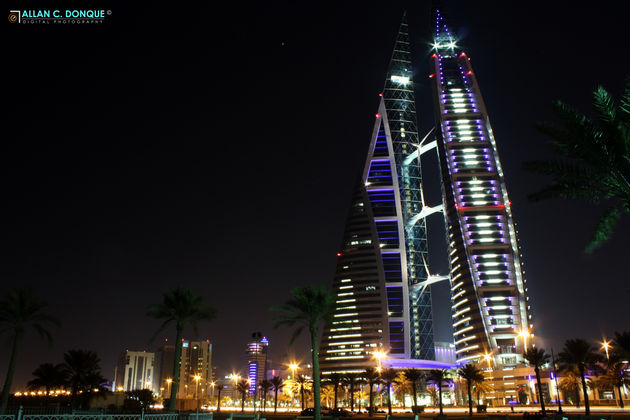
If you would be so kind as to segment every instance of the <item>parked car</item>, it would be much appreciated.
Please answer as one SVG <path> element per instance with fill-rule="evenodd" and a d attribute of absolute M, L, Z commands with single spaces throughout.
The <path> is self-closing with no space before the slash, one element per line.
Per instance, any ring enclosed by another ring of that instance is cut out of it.
<path fill-rule="evenodd" d="M 313 416 L 315 415 L 314 410 L 314 408 L 310 407 L 311 408 L 307 408 L 300 413 L 300 416 Z M 330 411 L 331 410 L 326 407 L 321 407 L 321 414 L 324 415 L 329 415 Z"/>
<path fill-rule="evenodd" d="M 333 417 L 348 417 L 353 415 L 354 413 L 351 412 L 342 408 L 335 408 L 337 409 L 333 409 L 330 413 Z"/>

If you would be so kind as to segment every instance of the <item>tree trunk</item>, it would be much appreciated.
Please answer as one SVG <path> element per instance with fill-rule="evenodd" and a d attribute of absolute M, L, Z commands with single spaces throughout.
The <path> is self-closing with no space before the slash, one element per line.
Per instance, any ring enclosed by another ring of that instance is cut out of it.
<path fill-rule="evenodd" d="M 7 409 L 10 390 L 12 384 L 12 380 L 14 375 L 17 356 L 18 352 L 17 350 L 22 337 L 22 332 L 16 332 L 13 338 L 12 349 L 6 376 L 0 399 L 0 414 L 5 414 Z"/>
<path fill-rule="evenodd" d="M 583 365 L 579 365 L 580 376 L 581 374 L 582 387 L 584 395 L 585 415 L 589 416 L 590 414 L 590 407 L 589 400 L 587 392 L 587 387 L 584 372 L 585 369 Z"/>
<path fill-rule="evenodd" d="M 319 357 L 319 353 L 317 331 L 317 325 L 311 325 L 310 328 L 311 339 L 312 355 L 313 377 L 314 405 L 314 420 L 321 420 L 321 411 L 320 380 Z"/>
<path fill-rule="evenodd" d="M 621 409 L 624 409 L 624 405 L 623 398 L 622 390 L 620 385 L 617 386 L 619 398 L 619 405 Z"/>
<path fill-rule="evenodd" d="M 441 380 L 438 384 L 438 388 L 439 394 L 438 399 L 439 397 L 439 405 L 440 415 L 443 415 L 443 411 L 442 394 L 442 385 Z"/>
<path fill-rule="evenodd" d="M 369 414 L 370 418 L 372 416 L 374 411 L 373 406 L 373 387 L 374 383 L 369 383 Z"/>
<path fill-rule="evenodd" d="M 388 400 L 388 413 L 391 417 L 392 413 L 392 409 L 391 398 L 392 397 L 391 390 L 391 383 L 389 383 L 387 384 Z"/>
<path fill-rule="evenodd" d="M 472 416 L 472 395 L 471 382 L 470 380 L 466 380 L 467 384 L 468 403 L 469 407 L 469 415 Z"/>
<path fill-rule="evenodd" d="M 220 385 L 218 394 L 217 403 L 217 413 L 220 412 L 220 405 L 221 399 L 220 401 L 222 388 L 224 386 Z"/>
<path fill-rule="evenodd" d="M 412 381 L 412 385 L 413 399 L 414 406 L 417 406 L 417 395 L 416 382 L 414 381 Z"/>
<path fill-rule="evenodd" d="M 174 358 L 173 373 L 173 380 L 171 386 L 171 393 L 169 401 L 168 410 L 172 412 L 176 410 L 176 403 L 179 386 L 182 346 L 183 324 L 179 321 L 176 326 L 176 337 Z"/>
<path fill-rule="evenodd" d="M 338 407 L 338 382 L 334 384 L 334 409 L 337 409 Z"/>
<path fill-rule="evenodd" d="M 541 383 L 540 375 L 540 371 L 538 366 L 535 366 L 535 371 L 538 388 L 539 399 L 541 407 L 542 415 L 542 417 L 546 417 L 546 412 Z"/>
<path fill-rule="evenodd" d="M 277 406 L 278 390 L 280 389 L 276 388 L 274 390 L 274 414 L 278 413 L 277 412 Z"/>
<path fill-rule="evenodd" d="M 354 400 L 353 396 L 354 392 L 354 383 L 352 379 L 350 382 L 349 394 L 350 392 L 350 404 L 351 410 L 353 413 L 354 409 Z"/>
<path fill-rule="evenodd" d="M 304 394 L 304 384 L 301 384 L 300 386 L 301 404 L 301 410 L 303 410 L 305 409 Z"/>
<path fill-rule="evenodd" d="M 244 391 L 242 394 L 241 409 L 242 414 L 244 411 L 245 395 Z"/>

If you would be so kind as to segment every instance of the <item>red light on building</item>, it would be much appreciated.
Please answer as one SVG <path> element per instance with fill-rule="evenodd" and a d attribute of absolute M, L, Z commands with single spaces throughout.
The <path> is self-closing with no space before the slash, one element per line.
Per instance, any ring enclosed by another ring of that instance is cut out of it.
<path fill-rule="evenodd" d="M 381 114 L 377 114 L 379 113 L 375 114 L 375 116 L 376 118 L 380 118 L 381 116 Z"/>
<path fill-rule="evenodd" d="M 469 71 L 465 74 L 467 75 L 471 75 L 474 73 L 471 71 Z"/>
<path fill-rule="evenodd" d="M 431 73 L 429 76 L 429 78 L 431 78 L 435 77 L 435 73 Z"/>
<path fill-rule="evenodd" d="M 467 57 L 467 56 L 463 51 L 460 56 L 461 57 Z"/>
<path fill-rule="evenodd" d="M 431 57 L 433 58 L 437 58 L 438 57 L 436 53 L 434 53 L 434 55 L 433 53 Z"/>
<path fill-rule="evenodd" d="M 382 97 L 383 95 L 383 93 L 379 93 L 379 96 Z"/>
<path fill-rule="evenodd" d="M 339 251 L 336 255 L 339 257 L 343 256 L 342 255 L 341 251 L 340 253 Z"/>

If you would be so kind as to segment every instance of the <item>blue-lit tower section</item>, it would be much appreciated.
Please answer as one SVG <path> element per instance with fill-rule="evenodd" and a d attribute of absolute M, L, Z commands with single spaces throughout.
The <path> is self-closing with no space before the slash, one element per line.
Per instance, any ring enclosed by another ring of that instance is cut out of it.
<path fill-rule="evenodd" d="M 258 333 L 254 333 L 252 336 L 253 340 L 247 345 L 246 356 L 247 354 L 247 365 L 249 384 L 249 395 L 256 395 L 257 386 L 259 385 L 262 380 L 266 379 L 267 365 L 267 353 L 269 342 L 267 338 Z"/>
<path fill-rule="evenodd" d="M 374 356 L 376 351 L 387 353 L 388 358 L 434 360 L 431 296 L 431 287 L 419 288 L 418 284 L 427 280 L 427 271 L 424 265 L 428 255 L 425 218 L 420 216 L 422 208 L 421 175 L 415 105 L 407 24 L 403 18 L 396 41 L 379 105 L 367 158 L 360 182 L 356 189 L 339 254 L 334 286 L 337 296 L 337 308 L 332 326 L 324 331 L 321 349 L 322 373 L 358 371 L 376 363 Z"/>
<path fill-rule="evenodd" d="M 510 203 L 495 140 L 479 87 L 468 57 L 455 43 L 439 11 L 435 11 L 435 34 L 430 76 L 433 80 L 438 150 L 443 181 L 444 216 L 446 220 L 449 250 L 452 314 L 457 361 L 462 362 L 490 357 L 499 365 L 516 364 L 531 335 L 532 329 L 520 254 Z"/>

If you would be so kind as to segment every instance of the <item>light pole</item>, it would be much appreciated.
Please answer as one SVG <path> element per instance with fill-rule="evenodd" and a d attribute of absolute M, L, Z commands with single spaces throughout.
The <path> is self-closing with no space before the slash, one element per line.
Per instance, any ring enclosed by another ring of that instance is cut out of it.
<path fill-rule="evenodd" d="M 609 356 L 609 348 L 613 347 L 611 346 L 610 345 L 610 341 L 608 341 L 604 338 L 602 343 L 602 347 L 605 351 L 606 357 L 607 357 L 607 361 L 610 361 Z"/>
<path fill-rule="evenodd" d="M 487 361 L 488 365 L 488 369 L 491 369 L 491 359 L 492 361 L 491 354 L 489 353 L 485 353 L 484 355 L 484 359 Z"/>
<path fill-rule="evenodd" d="M 172 380 L 173 379 L 169 378 L 167 380 L 166 378 L 167 386 L 167 390 L 168 388 L 167 394 L 170 399 L 171 395 L 170 394 L 171 390 L 171 386 Z"/>
<path fill-rule="evenodd" d="M 525 330 L 521 330 L 519 333 L 519 338 L 520 336 L 523 341 L 523 351 L 526 351 L 527 349 L 527 338 L 528 338 L 530 334 L 528 330 L 526 328 Z"/>
<path fill-rule="evenodd" d="M 551 348 L 552 362 L 553 368 L 552 372 L 553 374 L 556 387 L 556 391 L 558 404 L 558 413 L 562 413 L 560 390 L 558 386 L 555 358 L 553 350 L 553 348 Z"/>
<path fill-rule="evenodd" d="M 373 352 L 374 357 L 377 359 L 378 363 L 376 370 L 380 374 L 382 370 L 382 359 L 385 359 L 387 355 L 384 351 L 379 351 L 381 350 Z"/>
<path fill-rule="evenodd" d="M 293 363 L 289 364 L 289 366 L 290 370 L 291 368 L 292 374 L 292 379 L 295 380 L 295 373 L 299 366 L 297 363 Z"/>
<path fill-rule="evenodd" d="M 199 381 L 201 378 L 201 376 L 197 374 L 193 377 L 196 382 L 195 395 L 196 404 L 197 408 L 199 407 L 198 390 Z"/>

